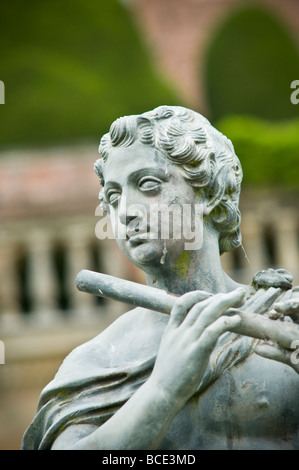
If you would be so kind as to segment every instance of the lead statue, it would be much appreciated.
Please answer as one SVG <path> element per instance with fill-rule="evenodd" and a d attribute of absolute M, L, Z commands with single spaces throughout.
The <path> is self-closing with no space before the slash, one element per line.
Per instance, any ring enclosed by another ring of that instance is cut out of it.
<path fill-rule="evenodd" d="M 282 332 L 287 323 L 289 331 L 298 332 L 298 288 L 292 288 L 292 276 L 286 271 L 269 269 L 256 274 L 251 285 L 240 285 L 222 270 L 220 255 L 241 245 L 239 201 L 242 169 L 231 142 L 219 132 L 201 115 L 183 107 L 161 106 L 144 114 L 118 118 L 101 140 L 99 151 L 101 157 L 94 165 L 102 185 L 101 200 L 111 218 L 116 240 L 126 257 L 145 272 L 147 285 L 176 295 L 170 315 L 149 308 L 137 307 L 124 314 L 94 339 L 76 348 L 64 361 L 53 380 L 43 390 L 35 417 L 23 438 L 22 449 L 167 449 L 299 449 L 299 368 L 294 342 L 285 343 L 261 340 L 256 327 L 256 337 L 237 333 L 241 320 L 241 311 L 249 312 L 274 323 Z M 158 205 L 186 209 L 173 225 L 168 238 L 161 235 L 165 220 L 159 226 L 149 223 Z M 201 234 L 193 248 L 188 233 L 180 237 L 173 232 L 181 220 L 195 233 L 196 226 Z M 126 209 L 137 204 L 139 208 L 138 217 Z"/>

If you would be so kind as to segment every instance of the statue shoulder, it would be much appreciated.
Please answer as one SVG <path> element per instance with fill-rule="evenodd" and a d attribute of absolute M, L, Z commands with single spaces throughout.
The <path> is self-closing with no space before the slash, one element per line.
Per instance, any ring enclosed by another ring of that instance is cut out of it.
<path fill-rule="evenodd" d="M 73 375 L 75 370 L 94 369 L 123 367 L 133 361 L 142 360 L 147 357 L 156 353 L 159 346 L 160 340 L 166 325 L 167 316 L 162 314 L 137 307 L 123 314 L 104 330 L 99 334 L 90 340 L 78 346 L 65 358 L 56 375 L 65 375 L 69 370 Z"/>

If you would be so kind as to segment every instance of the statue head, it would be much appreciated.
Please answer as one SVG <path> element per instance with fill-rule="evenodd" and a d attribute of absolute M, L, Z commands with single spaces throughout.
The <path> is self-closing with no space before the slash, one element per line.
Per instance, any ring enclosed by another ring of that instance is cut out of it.
<path fill-rule="evenodd" d="M 137 141 L 150 146 L 158 150 L 175 165 L 179 166 L 183 172 L 184 178 L 201 197 L 205 202 L 203 215 L 211 220 L 219 234 L 219 249 L 220 253 L 232 250 L 241 244 L 239 200 L 242 172 L 240 161 L 236 155 L 231 141 L 212 126 L 208 120 L 198 113 L 183 107 L 175 106 L 159 106 L 153 110 L 142 114 L 122 117 L 113 122 L 108 133 L 103 136 L 100 142 L 99 151 L 102 158 L 98 159 L 95 164 L 95 170 L 102 184 L 105 184 L 103 174 L 105 164 L 110 157 L 111 150 L 116 147 L 128 147 Z M 99 195 L 105 205 L 103 192 Z"/>

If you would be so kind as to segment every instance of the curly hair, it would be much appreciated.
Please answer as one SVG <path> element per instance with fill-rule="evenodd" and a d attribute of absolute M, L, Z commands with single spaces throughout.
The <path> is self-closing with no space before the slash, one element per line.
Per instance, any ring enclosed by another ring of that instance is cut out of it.
<path fill-rule="evenodd" d="M 108 133 L 102 137 L 99 147 L 99 154 L 103 157 L 96 161 L 94 167 L 102 185 L 104 185 L 103 172 L 103 166 L 109 156 L 109 152 L 112 147 L 123 146 L 128 147 L 137 140 L 145 144 L 150 145 L 159 150 L 174 164 L 182 166 L 184 177 L 190 184 L 194 188 L 202 191 L 204 197 L 210 200 L 211 218 L 219 233 L 219 249 L 221 254 L 237 247 L 241 244 L 239 200 L 242 177 L 242 168 L 231 141 L 212 126 L 208 120 L 198 113 L 180 106 L 159 106 L 153 110 L 139 115 L 124 116 L 113 122 Z"/>

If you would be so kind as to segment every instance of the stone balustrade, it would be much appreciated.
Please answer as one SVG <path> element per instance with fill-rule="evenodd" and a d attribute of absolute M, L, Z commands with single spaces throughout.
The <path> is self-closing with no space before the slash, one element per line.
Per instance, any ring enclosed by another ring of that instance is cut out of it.
<path fill-rule="evenodd" d="M 11 221 L 3 224 L 1 234 L 0 263 L 0 322 L 2 332 L 11 331 L 15 328 L 19 329 L 22 324 L 25 328 L 27 323 L 36 329 L 40 327 L 54 325 L 61 320 L 66 320 L 70 323 L 91 322 L 100 310 L 106 311 L 112 307 L 119 312 L 123 311 L 119 304 L 112 301 L 99 299 L 92 296 L 78 291 L 75 286 L 75 280 L 78 273 L 81 269 L 88 269 L 105 272 L 121 277 L 133 276 L 134 280 L 139 276 L 119 252 L 114 240 L 97 240 L 94 230 L 97 221 L 96 217 L 85 217 L 76 216 L 58 219 L 19 222 Z"/>
<path fill-rule="evenodd" d="M 143 275 L 124 258 L 113 240 L 98 240 L 95 235 L 96 217 L 71 216 L 71 217 L 33 221 L 11 221 L 3 224 L 1 234 L 0 271 L 1 280 L 0 287 L 0 322 L 3 331 L 16 325 L 29 323 L 37 329 L 44 325 L 53 325 L 62 318 L 70 323 L 84 322 L 99 315 L 98 310 L 107 310 L 109 305 L 121 313 L 122 307 L 115 302 L 98 299 L 78 291 L 75 286 L 75 279 L 80 269 L 89 269 L 143 282 Z M 248 284 L 256 271 L 270 267 L 283 267 L 293 273 L 296 282 L 298 278 L 298 215 L 294 208 L 277 208 L 269 211 L 266 218 L 262 209 L 244 211 L 242 218 L 243 245 L 233 252 L 223 255 L 223 267 L 235 279 Z"/>

